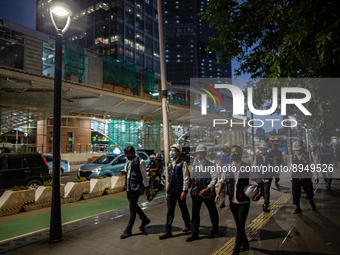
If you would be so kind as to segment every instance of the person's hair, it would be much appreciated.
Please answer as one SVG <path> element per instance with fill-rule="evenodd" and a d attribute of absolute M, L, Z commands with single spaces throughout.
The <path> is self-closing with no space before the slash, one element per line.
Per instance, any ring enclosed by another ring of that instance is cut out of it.
<path fill-rule="evenodd" d="M 242 153 L 243 151 L 241 147 L 237 145 L 233 145 L 232 148 L 233 150 L 233 148 L 237 148 L 238 151 Z"/>
<path fill-rule="evenodd" d="M 135 150 L 133 146 L 132 145 L 128 145 L 130 146 L 125 147 L 124 152 L 125 154 L 131 152 L 131 153 L 135 153 Z"/>

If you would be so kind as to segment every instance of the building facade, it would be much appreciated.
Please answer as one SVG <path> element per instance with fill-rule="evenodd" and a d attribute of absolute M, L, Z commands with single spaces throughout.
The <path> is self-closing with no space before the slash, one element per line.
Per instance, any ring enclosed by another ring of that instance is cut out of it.
<path fill-rule="evenodd" d="M 209 43 L 209 37 L 218 37 L 218 32 L 201 19 L 197 14 L 203 11 L 209 4 L 209 0 L 202 0 L 198 1 L 194 0 L 165 0 L 164 5 L 164 20 L 166 52 L 166 62 L 167 80 L 176 85 L 190 85 L 190 78 L 198 77 L 201 78 L 220 78 L 222 82 L 231 78 L 231 61 L 226 65 L 216 64 L 218 56 L 216 53 L 205 50 Z"/>
<path fill-rule="evenodd" d="M 110 56 L 136 65 L 136 69 L 147 69 L 156 73 L 160 73 L 158 25 L 157 0 L 106 0 L 102 1 L 94 0 L 69 0 L 69 6 L 72 11 L 71 26 L 64 36 L 64 40 L 69 40 L 76 44 L 81 45 L 99 54 Z M 55 35 L 55 30 L 52 24 L 49 12 L 49 8 L 54 0 L 37 0 L 36 25 L 37 30 L 51 35 Z"/>

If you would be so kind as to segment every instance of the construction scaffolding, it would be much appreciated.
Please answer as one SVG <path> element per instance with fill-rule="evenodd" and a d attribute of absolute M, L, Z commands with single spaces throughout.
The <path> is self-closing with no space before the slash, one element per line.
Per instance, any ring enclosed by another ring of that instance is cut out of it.
<path fill-rule="evenodd" d="M 69 41 L 66 41 L 65 46 L 65 52 L 64 50 L 65 56 L 65 73 L 68 74 L 74 74 L 78 76 L 79 77 L 83 76 L 85 69 L 85 50 L 83 46 L 74 44 Z"/>
<path fill-rule="evenodd" d="M 136 77 L 136 68 L 134 64 L 131 64 L 108 56 L 104 56 L 103 59 L 103 79 L 104 83 L 109 83 L 115 85 L 122 86 L 126 88 L 134 88 L 137 86 Z"/>
<path fill-rule="evenodd" d="M 135 120 L 114 119 L 113 118 L 109 124 L 108 130 L 109 144 L 109 152 L 113 152 L 113 150 L 117 147 L 121 150 L 123 150 L 126 146 L 131 145 L 136 149 L 140 148 L 139 147 L 139 122 Z"/>

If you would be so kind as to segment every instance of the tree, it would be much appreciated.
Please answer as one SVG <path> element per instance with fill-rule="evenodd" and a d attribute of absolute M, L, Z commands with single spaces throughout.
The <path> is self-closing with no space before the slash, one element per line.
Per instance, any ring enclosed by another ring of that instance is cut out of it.
<path fill-rule="evenodd" d="M 207 49 L 219 53 L 218 62 L 227 63 L 228 59 L 236 58 L 241 64 L 236 71 L 237 76 L 243 73 L 250 73 L 252 78 L 301 78 L 340 77 L 340 42 L 339 37 L 340 33 L 340 0 L 248 0 L 242 1 L 238 0 L 211 0 L 206 12 L 201 14 L 202 18 L 219 31 L 219 37 L 210 39 L 210 43 Z M 311 117 L 306 117 L 302 120 L 313 125 L 314 132 L 320 140 L 329 141 L 332 134 L 339 133 L 340 122 L 338 98 L 340 94 L 339 86 L 325 86 L 321 81 L 311 82 L 305 81 L 295 86 L 302 86 L 311 92 L 312 98 L 305 106 L 312 113 Z M 268 106 L 268 101 L 271 97 L 271 83 L 252 83 L 254 90 L 254 105 L 260 109 Z M 279 82 L 277 87 L 292 86 L 289 82 Z"/>

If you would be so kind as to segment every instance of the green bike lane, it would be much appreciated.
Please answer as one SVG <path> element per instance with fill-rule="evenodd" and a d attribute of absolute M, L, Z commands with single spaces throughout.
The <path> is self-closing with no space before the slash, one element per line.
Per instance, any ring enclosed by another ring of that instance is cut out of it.
<path fill-rule="evenodd" d="M 66 204 L 62 205 L 61 209 L 62 217 L 62 224 L 64 224 L 76 221 L 93 216 L 123 208 L 128 206 L 128 201 L 126 196 L 126 192 L 121 192 L 112 194 L 86 200 L 82 200 L 74 203 Z M 21 212 L 15 215 L 0 217 L 0 242 L 9 239 L 46 229 L 50 227 L 50 221 L 51 207 L 45 208 L 27 212 Z M 145 195 L 140 195 L 139 203 L 147 202 L 146 201 Z M 165 191 L 157 192 L 157 198 L 165 195 Z"/>

